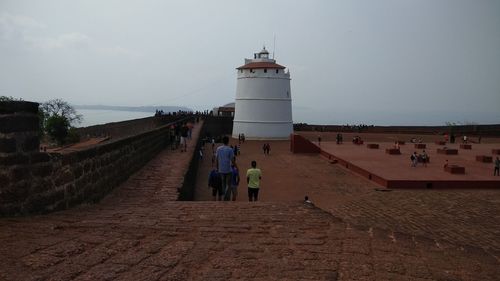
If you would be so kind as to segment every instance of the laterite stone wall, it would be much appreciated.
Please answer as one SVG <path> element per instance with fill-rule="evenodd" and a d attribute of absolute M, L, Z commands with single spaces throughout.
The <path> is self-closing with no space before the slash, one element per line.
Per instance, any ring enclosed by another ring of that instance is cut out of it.
<path fill-rule="evenodd" d="M 98 145 L 84 150 L 63 154 L 39 152 L 39 144 L 38 131 L 39 125 L 38 114 L 38 104 L 29 102 L 0 102 L 0 216 L 35 213 L 41 213 L 64 209 L 85 202 L 94 202 L 98 201 L 150 160 L 168 144 L 169 124 L 137 135 Z"/>

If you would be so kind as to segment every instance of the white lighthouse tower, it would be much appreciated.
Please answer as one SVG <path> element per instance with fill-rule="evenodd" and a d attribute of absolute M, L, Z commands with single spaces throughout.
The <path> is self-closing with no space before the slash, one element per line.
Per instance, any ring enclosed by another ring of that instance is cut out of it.
<path fill-rule="evenodd" d="M 275 60 L 269 58 L 269 52 L 264 48 L 259 53 L 255 53 L 253 59 L 245 59 L 245 64 L 237 68 L 238 71 L 235 104 L 235 116 L 234 116 L 232 137 L 237 138 L 239 134 L 244 134 L 247 139 L 288 139 L 293 130 L 292 112 L 291 105 L 290 73 L 285 71 L 285 67 L 277 64 Z"/>

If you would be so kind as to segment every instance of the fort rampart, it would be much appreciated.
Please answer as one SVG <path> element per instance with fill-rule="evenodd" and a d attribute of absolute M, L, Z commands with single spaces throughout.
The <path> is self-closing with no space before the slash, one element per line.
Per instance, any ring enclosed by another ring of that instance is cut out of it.
<path fill-rule="evenodd" d="M 294 131 L 313 131 L 336 132 L 352 132 L 375 133 L 385 133 L 408 134 L 429 134 L 433 135 L 446 133 L 450 134 L 452 133 L 457 135 L 465 134 L 471 136 L 500 136 L 500 124 L 484 125 L 466 125 L 444 126 L 354 126 L 332 125 L 315 125 L 298 123 L 300 124 L 294 124 Z"/>
<path fill-rule="evenodd" d="M 83 141 L 84 140 L 93 137 L 110 137 L 114 139 L 126 137 L 139 134 L 156 128 L 179 118 L 179 116 L 173 115 L 163 115 L 165 116 L 150 117 L 109 123 L 78 128 L 75 130 Z"/>
<path fill-rule="evenodd" d="M 68 208 L 74 205 L 84 202 L 94 202 L 99 200 L 112 189 L 117 186 L 151 159 L 169 143 L 169 124 L 165 125 L 131 136 L 116 139 L 81 150 L 62 154 L 39 152 L 39 133 L 38 104 L 30 102 L 0 102 L 0 215 L 9 215 L 35 213 L 41 213 Z M 179 116 L 177 122 L 182 121 L 188 118 Z"/>
<path fill-rule="evenodd" d="M 193 152 L 193 156 L 186 174 L 184 180 L 182 187 L 180 188 L 179 199 L 185 201 L 194 199 L 194 194 L 197 182 L 196 182 L 199 163 L 199 151 L 203 144 L 202 138 L 208 140 L 212 137 L 221 143 L 220 137 L 224 135 L 229 135 L 232 133 L 233 123 L 233 117 L 211 116 L 207 116 L 205 119 L 199 135 L 200 140 L 197 144 Z M 204 158 L 210 159 L 212 154 L 212 150 L 211 146 L 206 146 L 204 153 Z"/>

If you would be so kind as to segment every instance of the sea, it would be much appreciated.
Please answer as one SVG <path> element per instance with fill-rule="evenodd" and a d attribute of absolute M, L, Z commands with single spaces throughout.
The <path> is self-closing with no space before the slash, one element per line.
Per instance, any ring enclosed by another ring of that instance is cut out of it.
<path fill-rule="evenodd" d="M 450 122 L 454 122 L 457 124 L 500 124 L 500 113 L 489 114 L 481 113 L 478 114 L 470 113 L 466 115 L 459 112 L 448 112 L 444 113 L 438 112 L 429 112 L 425 113 L 417 112 L 365 112 L 333 111 L 301 107 L 295 107 L 293 110 L 293 119 L 294 123 L 322 124 L 335 125 L 358 125 L 362 124 L 367 125 L 392 126 L 443 126 Z M 78 114 L 83 114 L 83 121 L 76 127 L 85 127 L 95 125 L 136 119 L 153 116 L 155 112 L 145 112 L 114 110 L 77 109 Z"/>
<path fill-rule="evenodd" d="M 82 115 L 83 119 L 81 123 L 76 125 L 78 127 L 86 127 L 100 124 L 104 124 L 112 122 L 117 122 L 148 117 L 154 116 L 155 112 L 143 112 L 129 111 L 107 110 L 99 110 L 81 109 L 77 109 L 77 113 Z"/>

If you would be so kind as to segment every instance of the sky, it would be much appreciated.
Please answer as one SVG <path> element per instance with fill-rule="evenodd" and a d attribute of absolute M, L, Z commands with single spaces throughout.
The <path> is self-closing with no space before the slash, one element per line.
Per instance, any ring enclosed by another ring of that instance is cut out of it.
<path fill-rule="evenodd" d="M 170 105 L 184 106 L 197 110 L 208 109 L 234 101 L 236 85 L 236 68 L 265 45 L 274 55 L 278 63 L 290 70 L 294 122 L 322 124 L 443 125 L 447 122 L 483 124 L 500 124 L 500 0 L 401 0 L 249 1 L 219 0 L 208 1 L 94 0 L 81 1 L 49 0 L 42 1 L 0 0 L 0 94 L 40 102 L 59 97 L 75 105 L 97 104 L 131 106 Z"/>

